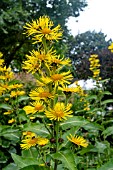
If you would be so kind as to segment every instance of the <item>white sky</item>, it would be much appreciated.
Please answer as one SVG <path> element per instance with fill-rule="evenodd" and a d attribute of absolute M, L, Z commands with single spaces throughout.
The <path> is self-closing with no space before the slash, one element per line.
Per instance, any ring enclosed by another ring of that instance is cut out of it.
<path fill-rule="evenodd" d="M 84 11 L 80 13 L 80 16 L 76 18 L 70 18 L 69 22 L 68 23 L 68 28 L 71 29 L 71 32 L 74 36 L 78 34 L 78 33 L 82 33 L 91 30 L 89 31 L 93 31 L 95 30 L 97 32 L 102 31 L 106 36 L 107 34 L 107 40 L 111 38 L 112 38 L 113 41 L 113 0 L 87 0 L 88 4 L 88 7 L 84 8 Z M 76 22 L 77 21 L 79 22 Z"/>

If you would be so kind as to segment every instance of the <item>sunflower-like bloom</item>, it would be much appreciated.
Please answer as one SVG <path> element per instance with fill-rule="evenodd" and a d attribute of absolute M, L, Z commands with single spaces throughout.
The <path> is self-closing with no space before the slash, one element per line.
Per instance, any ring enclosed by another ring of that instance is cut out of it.
<path fill-rule="evenodd" d="M 71 86 L 64 86 L 66 87 L 61 88 L 63 87 L 59 87 L 59 90 L 63 91 L 65 94 L 72 93 L 80 93 L 82 90 L 80 86 L 73 87 Z"/>
<path fill-rule="evenodd" d="M 50 93 L 48 88 L 46 88 L 40 87 L 36 89 L 31 91 L 29 96 L 31 96 L 29 97 L 33 100 L 38 100 L 42 99 L 42 100 L 46 101 L 49 99 L 47 98 L 52 99 L 53 97 L 54 96 Z"/>
<path fill-rule="evenodd" d="M 64 58 L 64 56 L 62 57 L 59 55 L 55 56 L 52 56 L 50 60 L 51 66 L 54 67 L 66 66 L 66 65 L 70 66 L 71 64 L 71 60 L 68 58 Z"/>
<path fill-rule="evenodd" d="M 41 51 L 37 50 L 32 50 L 30 53 L 30 55 L 26 55 L 27 60 L 23 62 L 23 69 L 29 70 L 27 71 L 30 72 L 33 74 L 38 71 L 39 71 L 40 74 L 41 72 L 40 73 L 41 67 L 42 69 L 45 65 L 47 69 L 48 67 L 48 71 L 49 70 L 51 58 L 56 56 L 56 51 L 54 50 L 53 52 L 52 48 L 49 50 L 48 51 L 46 54 L 45 50 L 39 50 Z"/>
<path fill-rule="evenodd" d="M 37 144 L 38 139 L 34 137 L 32 138 L 24 139 L 22 140 L 23 144 L 20 144 L 21 148 L 24 149 L 28 150 L 29 149 L 33 146 L 36 146 Z"/>
<path fill-rule="evenodd" d="M 113 41 L 110 46 L 109 45 L 108 49 L 111 50 L 112 54 L 113 52 Z"/>
<path fill-rule="evenodd" d="M 51 120 L 53 120 L 62 121 L 64 118 L 66 121 L 67 117 L 72 117 L 71 113 L 72 115 L 72 110 L 70 110 L 72 106 L 73 105 L 68 103 L 66 107 L 64 104 L 65 103 L 58 102 L 58 104 L 57 102 L 53 108 L 50 108 L 49 106 L 48 110 L 45 111 L 46 117 L 50 119 Z"/>
<path fill-rule="evenodd" d="M 38 136 L 34 133 L 32 132 L 23 132 L 23 136 L 26 138 L 22 140 L 22 144 L 20 144 L 21 148 L 24 149 L 29 149 L 33 146 L 40 145 L 38 146 L 43 146 L 47 144 L 49 141 L 48 139 Z"/>
<path fill-rule="evenodd" d="M 75 136 L 75 137 L 70 134 L 70 137 L 67 136 L 68 140 L 75 144 L 79 146 L 87 147 L 88 146 L 88 142 L 82 137 L 78 136 L 80 137 Z"/>
<path fill-rule="evenodd" d="M 40 18 L 35 21 L 32 21 L 32 23 L 26 23 L 26 26 L 23 27 L 27 30 L 26 33 L 28 36 L 33 35 L 33 40 L 35 40 L 35 42 L 33 43 L 42 42 L 43 37 L 44 38 L 50 41 L 52 40 L 56 40 L 56 41 L 60 39 L 61 39 L 62 35 L 62 33 L 61 26 L 59 25 L 54 28 L 53 29 L 54 24 L 53 23 L 48 16 L 41 16 Z"/>
<path fill-rule="evenodd" d="M 26 114 L 31 114 L 29 113 L 35 114 L 37 112 L 43 112 L 44 110 L 44 106 L 42 101 L 36 101 L 30 104 L 33 106 L 28 105 L 30 106 L 26 106 L 22 109 L 25 110 Z"/>
<path fill-rule="evenodd" d="M 1 74 L 0 79 L 6 80 L 10 80 L 14 77 L 14 73 L 12 72 L 10 67 L 6 68 L 6 66 L 2 67 L 0 67 L 0 72 L 2 72 L 2 76 Z"/>
<path fill-rule="evenodd" d="M 55 86 L 55 88 L 60 85 L 60 86 L 64 87 L 66 83 L 67 84 L 70 84 L 70 80 L 71 81 L 73 77 L 70 73 L 72 72 L 69 71 L 67 72 L 60 73 L 56 74 L 58 73 L 51 75 L 51 77 L 50 77 L 52 81 Z"/>

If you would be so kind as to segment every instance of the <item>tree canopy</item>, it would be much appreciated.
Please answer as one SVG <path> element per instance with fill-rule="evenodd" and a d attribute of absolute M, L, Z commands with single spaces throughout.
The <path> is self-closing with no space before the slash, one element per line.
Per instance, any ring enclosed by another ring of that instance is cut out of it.
<path fill-rule="evenodd" d="M 1 51 L 4 55 L 5 62 L 7 66 L 11 64 L 12 64 L 12 66 L 16 65 L 15 67 L 21 68 L 21 64 L 23 60 L 25 55 L 29 50 L 33 48 L 30 44 L 29 42 L 30 40 L 23 35 L 23 24 L 24 26 L 26 22 L 29 22 L 38 18 L 42 15 L 47 15 L 53 20 L 56 25 L 61 23 L 62 28 L 64 31 L 64 35 L 65 39 L 67 38 L 68 34 L 68 30 L 66 26 L 67 21 L 70 16 L 77 17 L 80 15 L 80 11 L 84 11 L 82 10 L 87 6 L 87 2 L 84 0 L 55 0 L 1 0 L 0 5 L 0 35 L 1 39 L 0 48 Z"/>

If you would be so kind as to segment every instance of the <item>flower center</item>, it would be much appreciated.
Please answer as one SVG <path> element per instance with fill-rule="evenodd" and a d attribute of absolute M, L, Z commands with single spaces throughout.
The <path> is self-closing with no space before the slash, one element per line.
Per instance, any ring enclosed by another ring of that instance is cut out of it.
<path fill-rule="evenodd" d="M 45 28 L 43 29 L 42 30 L 43 35 L 44 34 L 48 34 L 52 32 L 49 28 Z"/>
<path fill-rule="evenodd" d="M 36 105 L 35 108 L 35 110 L 39 111 L 37 110 L 42 110 L 43 108 L 43 106 L 41 105 Z"/>
<path fill-rule="evenodd" d="M 52 80 L 55 81 L 60 80 L 64 77 L 63 76 L 59 74 L 55 74 L 51 76 Z"/>
<path fill-rule="evenodd" d="M 43 92 L 39 94 L 40 99 L 41 98 L 45 97 L 46 98 L 52 95 L 48 92 Z"/>
<path fill-rule="evenodd" d="M 44 60 L 46 57 L 46 55 L 42 54 L 41 54 L 37 57 L 41 60 Z"/>
<path fill-rule="evenodd" d="M 62 111 L 56 111 L 55 114 L 57 117 L 64 117 L 64 112 Z"/>
<path fill-rule="evenodd" d="M 36 138 L 34 138 L 30 140 L 29 143 L 29 144 L 33 145 L 37 143 L 38 139 Z"/>

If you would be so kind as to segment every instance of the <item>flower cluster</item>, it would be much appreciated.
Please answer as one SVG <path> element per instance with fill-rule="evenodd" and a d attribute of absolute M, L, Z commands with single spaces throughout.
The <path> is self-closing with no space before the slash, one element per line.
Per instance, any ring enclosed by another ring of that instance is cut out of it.
<path fill-rule="evenodd" d="M 23 96 L 25 93 L 26 92 L 22 90 L 23 88 L 23 84 L 16 83 L 14 80 L 13 82 L 14 78 L 14 73 L 12 72 L 10 67 L 6 68 L 5 64 L 4 59 L 2 59 L 3 54 L 0 51 L 0 96 L 1 94 L 0 103 L 3 104 L 1 103 L 5 104 L 6 107 L 4 108 L 8 111 L 3 112 L 4 115 L 7 115 L 8 122 L 6 123 L 11 124 L 15 122 L 16 122 L 15 115 L 15 111 L 17 107 L 17 102 L 18 104 L 17 100 L 19 96 Z"/>
<path fill-rule="evenodd" d="M 61 39 L 62 35 L 62 33 L 61 26 L 59 25 L 55 27 L 54 28 L 54 23 L 52 22 L 48 16 L 41 16 L 40 18 L 35 21 L 33 19 L 32 23 L 26 23 L 26 26 L 23 27 L 27 30 L 25 33 L 26 34 L 29 36 L 31 35 L 33 36 L 33 40 L 35 40 L 35 42 L 33 43 L 42 42 L 43 38 L 45 38 L 50 41 L 55 40 L 57 40 Z"/>
<path fill-rule="evenodd" d="M 20 144 L 20 145 L 22 149 L 29 149 L 33 146 L 40 145 L 38 146 L 42 146 L 41 147 L 46 145 L 47 143 L 48 145 L 49 140 L 45 138 L 38 136 L 33 132 L 27 131 L 28 132 L 23 132 L 24 139 L 21 141 L 24 143 Z"/>
<path fill-rule="evenodd" d="M 100 72 L 100 65 L 98 57 L 98 55 L 94 54 L 92 55 L 91 55 L 89 59 L 90 65 L 90 69 L 93 73 L 93 78 L 99 78 L 100 80 L 99 76 Z"/>
<path fill-rule="evenodd" d="M 111 44 L 108 48 L 113 54 L 113 43 L 111 43 Z"/>
<path fill-rule="evenodd" d="M 26 55 L 26 61 L 23 62 L 23 68 L 32 74 L 36 79 L 36 88 L 31 90 L 29 94 L 30 100 L 31 102 L 26 106 L 22 109 L 26 112 L 27 118 L 34 119 L 33 122 L 38 118 L 42 118 L 42 122 L 44 122 L 45 126 L 50 134 L 50 139 L 55 139 L 56 145 L 58 150 L 58 137 L 60 138 L 59 134 L 59 130 L 60 122 L 65 120 L 73 116 L 72 104 L 68 102 L 69 94 L 74 93 L 79 93 L 83 96 L 85 96 L 84 93 L 80 87 L 74 88 L 67 86 L 72 82 L 73 77 L 70 71 L 63 71 L 63 66 L 70 66 L 71 62 L 70 58 L 64 58 L 64 55 L 58 54 L 56 50 L 54 50 L 53 43 L 54 40 L 58 41 L 62 37 L 62 32 L 60 25 L 56 26 L 55 29 L 53 23 L 48 16 L 43 16 L 35 21 L 34 20 L 30 23 L 27 23 L 24 27 L 26 30 L 25 34 L 32 37 L 33 40 L 35 40 L 34 43 L 39 43 L 41 44 L 37 50 L 32 50 L 29 55 Z M 23 144 L 21 144 L 21 149 L 28 149 L 33 146 L 40 145 L 42 139 L 42 143 L 46 142 L 46 139 L 40 137 L 35 135 L 31 133 L 30 137 L 28 135 L 22 140 Z M 59 94 L 63 95 L 67 102 L 62 102 L 59 98 Z M 88 145 L 80 144 L 86 141 L 81 141 L 81 138 L 77 138 L 79 142 L 77 144 L 85 147 Z M 51 124 L 53 128 L 48 128 L 46 124 Z"/>

